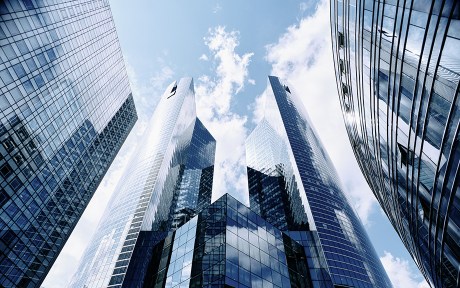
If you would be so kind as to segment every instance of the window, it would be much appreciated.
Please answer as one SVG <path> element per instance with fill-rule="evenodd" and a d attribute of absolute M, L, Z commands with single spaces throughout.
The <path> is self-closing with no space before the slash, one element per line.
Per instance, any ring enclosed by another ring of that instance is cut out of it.
<path fill-rule="evenodd" d="M 5 85 L 7 85 L 11 83 L 12 81 L 13 83 L 13 77 L 12 79 L 11 75 L 7 69 L 3 69 L 5 70 L 0 71 L 0 77 L 4 84 Z"/>
<path fill-rule="evenodd" d="M 12 170 L 10 166 L 9 167 L 8 163 L 6 163 L 2 166 L 1 166 L 0 170 L 0 174 L 5 178 L 6 178 L 11 174 Z"/>
<path fill-rule="evenodd" d="M 22 0 L 23 3 L 27 10 L 28 9 L 35 9 L 34 5 L 31 0 Z"/>
<path fill-rule="evenodd" d="M 21 53 L 21 54 L 25 54 L 29 52 L 29 50 L 27 46 L 27 45 L 24 40 L 20 40 L 16 42 L 16 44 L 18 48 Z"/>
<path fill-rule="evenodd" d="M 171 90 L 169 96 L 166 98 L 169 98 L 173 96 L 174 95 L 175 95 L 177 88 L 177 83 L 176 83 Z"/>
<path fill-rule="evenodd" d="M 342 32 L 338 32 L 338 39 L 337 39 L 339 47 L 342 48 L 344 45 L 344 36 Z"/>
<path fill-rule="evenodd" d="M 37 55 L 37 57 L 41 66 L 45 66 L 48 62 L 44 54 L 45 53 L 41 53 Z"/>
<path fill-rule="evenodd" d="M 26 73 L 21 63 L 19 63 L 13 66 L 13 70 L 14 70 L 18 78 L 20 78 L 26 75 Z"/>
<path fill-rule="evenodd" d="M 350 99 L 350 96 L 348 92 L 349 92 L 348 87 L 349 86 L 343 83 L 342 84 L 342 92 L 343 90 L 342 99 L 344 105 L 345 111 L 349 112 L 351 103 Z"/>
<path fill-rule="evenodd" d="M 32 152 L 36 150 L 36 147 L 33 141 L 31 141 L 29 142 L 27 148 L 28 146 L 28 150 L 29 148 L 31 152 Z"/>
<path fill-rule="evenodd" d="M 32 28 L 29 22 L 28 21 L 27 17 L 23 17 L 18 19 L 20 23 L 20 24 L 22 27 L 24 32 L 28 32 L 32 30 Z"/>
<path fill-rule="evenodd" d="M 347 95 L 349 92 L 348 85 L 347 85 L 343 83 L 342 84 L 342 90 L 343 94 Z"/>
<path fill-rule="evenodd" d="M 53 49 L 52 48 L 46 51 L 49 59 L 51 60 L 49 61 L 55 61 L 53 60 L 57 59 L 56 55 Z"/>
<path fill-rule="evenodd" d="M 345 64 L 343 60 L 341 59 L 339 59 L 339 67 L 342 74 L 345 74 L 346 72 Z"/>
<path fill-rule="evenodd" d="M 19 153 L 15 155 L 14 154 L 13 159 L 18 166 L 22 165 L 24 162 L 24 157 L 20 154 L 22 153 Z"/>
<path fill-rule="evenodd" d="M 45 83 L 44 79 L 43 78 L 39 73 L 38 76 L 37 74 L 34 78 L 34 80 L 38 88 L 42 87 Z"/>
<path fill-rule="evenodd" d="M 25 89 L 27 93 L 32 93 L 34 90 L 34 88 L 32 84 L 29 80 L 27 80 L 22 83 L 24 88 Z"/>
<path fill-rule="evenodd" d="M 2 39 L 6 38 L 6 35 L 2 28 L 0 26 L 0 39 Z"/>
<path fill-rule="evenodd" d="M 32 36 L 28 38 L 29 42 L 30 46 L 31 44 L 32 50 L 39 48 L 40 48 L 41 45 L 39 43 L 36 37 L 38 36 Z"/>
<path fill-rule="evenodd" d="M 398 144 L 398 148 L 400 153 L 401 163 L 402 164 L 406 166 L 411 164 L 413 160 L 414 153 L 403 145 L 399 143 Z"/>
<path fill-rule="evenodd" d="M 291 93 L 291 92 L 288 86 L 286 85 L 284 85 L 284 89 L 288 92 Z"/>
<path fill-rule="evenodd" d="M 5 23 L 7 27 L 7 28 L 11 34 L 11 35 L 15 36 L 14 35 L 20 34 L 20 32 L 15 23 L 14 20 L 7 20 L 9 21 L 5 21 Z"/>
<path fill-rule="evenodd" d="M 26 60 L 26 63 L 30 71 L 31 72 L 35 71 L 37 68 L 37 66 L 33 58 L 30 58 Z"/>
<path fill-rule="evenodd" d="M 8 195 L 4 189 L 0 189 L 0 207 L 1 207 L 6 203 L 7 203 L 8 200 L 10 200 L 10 196 Z"/>
<path fill-rule="evenodd" d="M 11 152 L 16 146 L 14 140 L 10 137 L 6 139 L 5 139 L 2 144 L 3 144 L 3 145 L 8 152 Z"/>

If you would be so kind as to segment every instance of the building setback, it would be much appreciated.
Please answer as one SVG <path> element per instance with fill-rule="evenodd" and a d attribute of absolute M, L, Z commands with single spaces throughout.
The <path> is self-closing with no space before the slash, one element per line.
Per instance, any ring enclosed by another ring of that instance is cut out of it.
<path fill-rule="evenodd" d="M 111 163 L 137 119 L 135 107 L 109 6 L 107 1 L 24 1 L 0 1 L 0 237 L 0 287 L 39 287 L 65 243 Z"/>
<path fill-rule="evenodd" d="M 459 163 L 460 159 L 459 134 L 460 112 L 459 103 L 460 57 L 458 52 L 460 45 L 460 1 L 454 1 L 339 1 L 331 1 L 332 48 L 334 57 L 336 78 L 344 120 L 353 150 L 363 173 L 381 206 L 423 275 L 433 287 L 460 287 L 460 220 Z"/>

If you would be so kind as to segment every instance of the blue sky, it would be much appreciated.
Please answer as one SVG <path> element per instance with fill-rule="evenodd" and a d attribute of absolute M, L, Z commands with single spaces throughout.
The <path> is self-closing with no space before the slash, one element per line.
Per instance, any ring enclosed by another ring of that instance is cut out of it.
<path fill-rule="evenodd" d="M 364 223 L 371 239 L 395 287 L 428 287 L 421 275 L 366 184 L 356 163 L 344 127 L 334 79 L 330 39 L 328 2 L 270 1 L 264 0 L 252 1 L 236 0 L 230 1 L 140 0 L 132 1 L 112 0 L 110 3 L 139 115 L 139 120 L 94 196 L 80 221 L 43 284 L 45 288 L 64 287 L 68 282 L 77 268 L 79 259 L 96 228 L 103 211 L 130 157 L 133 153 L 160 96 L 170 82 L 184 76 L 194 76 L 198 115 L 218 141 L 216 176 L 216 197 L 226 192 L 232 193 L 244 201 L 245 184 L 244 165 L 244 140 L 260 119 L 268 75 L 273 74 L 289 81 L 291 89 L 301 97 L 315 127 L 339 173 L 347 195 Z"/>

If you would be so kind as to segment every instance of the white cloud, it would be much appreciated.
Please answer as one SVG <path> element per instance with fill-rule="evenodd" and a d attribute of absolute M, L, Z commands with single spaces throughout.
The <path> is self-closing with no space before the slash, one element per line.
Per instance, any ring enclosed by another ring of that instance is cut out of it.
<path fill-rule="evenodd" d="M 247 190 L 245 166 L 244 143 L 248 131 L 246 127 L 247 117 L 235 113 L 230 109 L 233 97 L 243 89 L 248 77 L 248 67 L 253 53 L 237 54 L 236 49 L 239 44 L 238 40 L 239 32 L 235 31 L 227 32 L 225 27 L 219 26 L 209 30 L 208 36 L 203 39 L 208 47 L 216 64 L 216 73 L 214 78 L 207 75 L 201 75 L 195 85 L 197 100 L 197 110 L 198 116 L 213 135 L 217 142 L 216 160 L 213 191 L 213 197 L 216 198 L 225 193 L 230 193 L 243 201 L 247 202 L 247 196 L 243 196 Z"/>
<path fill-rule="evenodd" d="M 247 80 L 249 84 L 254 85 L 256 85 L 256 81 L 253 79 L 249 79 Z"/>
<path fill-rule="evenodd" d="M 199 60 L 206 61 L 208 61 L 209 60 L 207 55 L 206 54 L 202 54 L 199 58 Z"/>
<path fill-rule="evenodd" d="M 272 65 L 272 74 L 288 81 L 296 92 L 300 96 L 319 135 L 337 169 L 348 196 L 364 224 L 369 224 L 369 216 L 374 207 L 376 202 L 375 198 L 364 179 L 353 155 L 345 130 L 337 94 L 335 78 L 333 67 L 330 37 L 329 10 L 328 1 L 322 1 L 316 5 L 314 13 L 300 20 L 298 24 L 289 27 L 285 33 L 279 38 L 278 42 L 267 46 L 267 53 L 266 58 Z M 256 104 L 255 111 L 256 118 L 262 114 L 257 109 L 263 108 Z M 307 9 L 305 4 L 300 9 Z M 260 98 L 256 103 L 262 103 Z"/>
<path fill-rule="evenodd" d="M 302 13 L 312 8 L 313 3 L 315 2 L 311 1 L 308 1 L 310 2 L 303 2 L 299 3 L 299 8 Z"/>
<path fill-rule="evenodd" d="M 260 95 L 255 98 L 255 102 L 253 104 L 249 105 L 248 110 L 253 112 L 252 118 L 252 122 L 256 125 L 264 118 L 265 112 L 265 103 L 268 91 L 268 85 L 267 88 L 263 91 L 261 95 Z"/>
<path fill-rule="evenodd" d="M 129 62 L 126 61 L 126 68 L 132 93 L 135 100 L 136 108 L 139 118 L 138 123 L 142 122 L 141 126 L 145 127 L 163 91 L 162 91 L 175 74 L 171 67 L 166 64 L 164 60 L 161 57 L 157 59 L 158 66 L 161 67 L 148 78 L 148 81 L 139 78 L 139 76 Z"/>
<path fill-rule="evenodd" d="M 427 282 L 423 279 L 418 279 L 413 276 L 419 273 L 414 273 L 411 268 L 408 261 L 395 257 L 389 252 L 385 251 L 385 255 L 382 257 L 380 259 L 394 287 L 395 288 L 404 288 L 408 287 L 421 288 L 428 288 L 430 287 Z"/>
<path fill-rule="evenodd" d="M 239 93 L 244 86 L 244 82 L 248 75 L 248 66 L 253 53 L 246 53 L 241 56 L 234 51 L 239 44 L 238 37 L 240 36 L 238 31 L 226 32 L 225 27 L 220 26 L 209 30 L 209 36 L 205 37 L 204 40 L 217 64 L 215 78 L 211 78 L 207 76 L 200 77 L 200 82 L 206 90 L 206 94 L 204 106 L 207 109 L 214 115 L 223 115 L 229 112 L 230 105 L 232 96 Z"/>
<path fill-rule="evenodd" d="M 151 79 L 151 85 L 156 89 L 164 89 L 164 87 L 168 84 L 167 82 L 173 78 L 174 72 L 169 66 L 165 66 L 159 71 L 157 71 Z"/>
<path fill-rule="evenodd" d="M 221 11 L 222 9 L 222 7 L 218 2 L 213 8 L 212 12 L 215 14 Z"/>

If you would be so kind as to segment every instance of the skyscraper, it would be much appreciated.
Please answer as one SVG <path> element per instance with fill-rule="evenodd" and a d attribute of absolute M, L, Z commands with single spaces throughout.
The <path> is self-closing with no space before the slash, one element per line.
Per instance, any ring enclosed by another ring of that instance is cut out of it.
<path fill-rule="evenodd" d="M 355 1 L 331 1 L 331 22 L 333 50 L 336 77 L 344 120 L 353 150 L 364 175 L 384 211 L 425 278 L 435 287 L 460 287 L 460 220 L 459 163 L 460 159 L 459 134 L 460 112 L 459 103 L 460 57 L 458 51 L 460 44 L 460 1 Z"/>
<path fill-rule="evenodd" d="M 193 83 L 190 78 L 185 78 L 173 83 L 167 88 L 158 105 L 139 148 L 129 165 L 126 173 L 121 180 L 101 222 L 94 238 L 86 251 L 76 275 L 71 283 L 71 287 L 171 287 L 180 286 L 201 287 L 206 285 L 267 287 L 271 285 L 286 287 L 310 287 L 308 265 L 303 246 L 298 243 L 227 194 L 211 204 L 215 149 L 216 142 L 196 116 Z"/>
<path fill-rule="evenodd" d="M 310 241 L 301 242 L 311 251 L 311 242 L 316 243 L 317 259 L 325 258 L 325 262 L 314 268 L 324 276 L 325 271 L 329 271 L 332 282 L 337 287 L 391 287 L 391 284 L 360 221 L 351 207 L 345 196 L 334 168 L 317 136 L 299 99 L 293 94 L 288 86 L 282 84 L 277 77 L 269 76 L 270 86 L 266 98 L 264 120 L 259 124 L 248 138 L 246 143 L 250 205 L 255 212 L 281 230 L 290 235 L 296 240 L 304 240 L 307 236 L 298 239 L 299 235 L 309 235 Z"/>
<path fill-rule="evenodd" d="M 71 283 L 71 287 L 120 287 L 124 285 L 131 288 L 139 280 L 147 268 L 154 245 L 165 238 L 171 230 L 178 228 L 193 217 L 205 206 L 211 204 L 211 193 L 214 167 L 215 147 L 215 140 L 196 116 L 195 100 L 193 82 L 192 78 L 182 78 L 179 82 L 174 82 L 166 89 L 147 127 L 147 131 L 109 203 L 98 229 L 83 257 L 80 266 Z"/>
<path fill-rule="evenodd" d="M 207 287 L 211 285 L 218 287 L 392 287 L 359 221 L 342 192 L 334 169 L 300 106 L 287 86 L 282 86 L 277 77 L 269 77 L 272 91 L 267 102 L 267 115 L 247 139 L 248 181 L 251 209 L 226 194 L 211 204 L 215 149 L 216 142 L 196 116 L 192 78 L 185 78 L 171 84 L 163 95 L 149 124 L 146 134 L 120 182 L 95 235 L 83 258 L 77 273 L 71 283 L 71 287 Z"/>
<path fill-rule="evenodd" d="M 107 1 L 0 1 L 0 8 L 0 208 L 0 287 L 38 287 L 45 277 L 88 203 L 101 180 L 137 119 L 135 107 L 109 6 Z"/>

